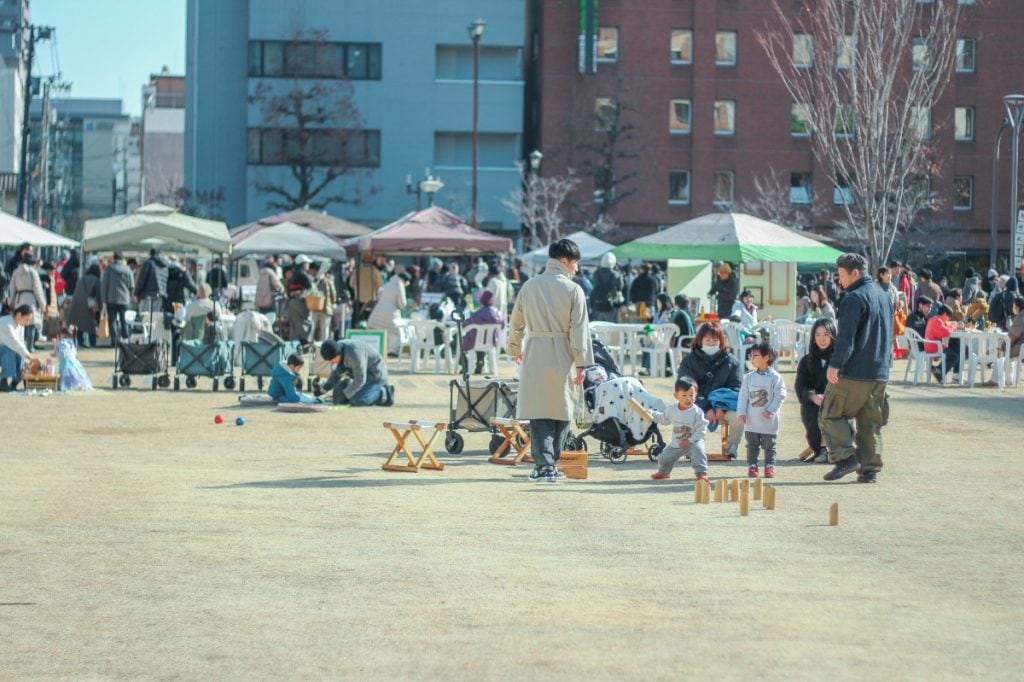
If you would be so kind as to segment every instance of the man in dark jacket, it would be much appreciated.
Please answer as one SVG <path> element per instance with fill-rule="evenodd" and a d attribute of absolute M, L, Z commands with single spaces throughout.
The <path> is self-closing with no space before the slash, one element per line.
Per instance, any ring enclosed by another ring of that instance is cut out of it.
<path fill-rule="evenodd" d="M 211 287 L 213 300 L 219 300 L 229 285 L 228 276 L 220 258 L 214 260 L 211 268 L 206 276 L 206 283 Z"/>
<path fill-rule="evenodd" d="M 728 320 L 731 315 L 739 290 L 739 280 L 729 263 L 722 262 L 717 271 L 718 276 L 714 281 L 708 295 L 716 298 L 717 314 L 721 320 Z"/>
<path fill-rule="evenodd" d="M 102 274 L 100 291 L 102 304 L 106 306 L 111 339 L 127 339 L 129 335 L 128 325 L 125 318 L 125 313 L 131 302 L 132 293 L 134 289 L 134 275 L 130 268 L 125 264 L 123 254 L 119 251 L 113 253 L 112 261 L 104 270 Z"/>
<path fill-rule="evenodd" d="M 394 387 L 388 384 L 387 368 L 381 355 L 373 346 L 360 341 L 339 341 L 327 340 L 321 345 L 320 352 L 322 358 L 334 366 L 329 378 L 316 392 L 317 396 L 329 392 L 333 392 L 334 403 L 349 404 L 354 407 L 378 405 L 389 406 L 394 405 Z"/>
<path fill-rule="evenodd" d="M 618 322 L 618 309 L 625 301 L 622 291 L 624 284 L 622 276 L 616 269 L 616 258 L 613 253 L 609 252 L 602 256 L 599 267 L 595 272 L 593 278 L 593 288 L 591 295 L 592 312 L 591 321 Z"/>
<path fill-rule="evenodd" d="M 924 337 L 928 319 L 930 319 L 934 302 L 929 296 L 923 296 L 918 299 L 915 311 L 907 319 L 906 326 L 912 329 L 919 334 L 922 338 Z"/>
<path fill-rule="evenodd" d="M 892 358 L 893 311 L 889 299 L 868 274 L 866 259 L 859 254 L 847 253 L 837 259 L 840 285 L 845 291 L 837 310 L 838 331 L 827 371 L 828 383 L 820 413 L 820 426 L 834 468 L 823 477 L 828 481 L 837 480 L 857 469 L 859 483 L 875 483 L 877 473 L 882 467 L 882 446 L 881 429 L 886 420 L 886 389 Z M 854 419 L 856 431 L 849 424 Z"/>
<path fill-rule="evenodd" d="M 172 259 L 168 264 L 167 293 L 167 298 L 172 310 L 174 302 L 182 305 L 186 305 L 186 291 L 194 295 L 199 291 L 196 283 L 187 269 L 176 259 Z"/>
<path fill-rule="evenodd" d="M 151 249 L 149 258 L 142 265 L 136 285 L 134 294 L 137 301 L 152 301 L 153 307 L 163 309 L 167 297 L 168 265 L 157 249 Z"/>
<path fill-rule="evenodd" d="M 654 276 L 650 273 L 650 267 L 646 264 L 642 264 L 639 269 L 639 273 L 630 286 L 629 295 L 630 302 L 638 305 L 642 303 L 646 306 L 648 311 L 653 311 L 657 295 L 659 291 L 658 283 Z"/>

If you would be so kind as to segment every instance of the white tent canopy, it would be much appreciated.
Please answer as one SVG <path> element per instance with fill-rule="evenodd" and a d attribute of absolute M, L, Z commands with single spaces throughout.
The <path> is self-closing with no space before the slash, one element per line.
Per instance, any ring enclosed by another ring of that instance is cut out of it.
<path fill-rule="evenodd" d="M 344 260 L 347 253 L 340 241 L 318 230 L 288 222 L 284 222 L 252 233 L 235 241 L 232 253 L 234 259 L 256 254 L 298 253 Z"/>
<path fill-rule="evenodd" d="M 39 227 L 16 216 L 0 211 L 0 247 L 17 246 L 23 243 L 28 243 L 37 247 L 78 248 L 78 242 L 61 236 L 53 232 Z"/>
<path fill-rule="evenodd" d="M 149 204 L 130 214 L 86 221 L 83 229 L 82 248 L 87 252 L 117 249 L 147 250 L 155 245 L 166 245 L 198 248 L 217 253 L 230 253 L 232 245 L 226 223 L 198 218 L 181 213 L 173 208 L 160 204 Z"/>
<path fill-rule="evenodd" d="M 581 253 L 581 262 L 587 264 L 596 263 L 606 253 L 614 249 L 614 245 L 605 242 L 584 231 L 577 231 L 564 237 L 576 243 Z M 545 265 L 548 259 L 548 245 L 529 252 L 523 256 L 525 262 L 536 267 Z"/>

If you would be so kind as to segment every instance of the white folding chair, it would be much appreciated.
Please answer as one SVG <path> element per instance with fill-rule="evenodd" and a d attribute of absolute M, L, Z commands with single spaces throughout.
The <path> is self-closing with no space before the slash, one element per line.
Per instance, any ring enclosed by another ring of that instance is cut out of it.
<path fill-rule="evenodd" d="M 788 351 L 790 366 L 795 366 L 803 355 L 800 341 L 801 327 L 794 322 L 787 320 L 778 320 L 773 323 L 770 335 L 770 344 L 780 358 Z"/>
<path fill-rule="evenodd" d="M 933 352 L 926 352 L 925 347 L 925 340 L 915 331 L 908 327 L 904 332 L 908 340 L 910 354 L 905 372 L 904 383 L 907 379 L 912 365 L 914 369 L 913 386 L 918 384 L 921 371 L 925 372 L 926 380 L 929 385 L 933 377 L 931 370 L 933 359 L 939 359 L 943 377 L 945 377 L 946 367 L 944 350 L 940 341 L 928 342 L 936 344 L 938 348 Z"/>
<path fill-rule="evenodd" d="M 500 345 L 502 341 L 501 334 L 503 326 L 499 324 L 484 324 L 478 325 L 474 324 L 463 328 L 463 339 L 470 330 L 476 330 L 474 347 L 471 351 L 467 351 L 467 362 L 469 362 L 469 355 L 479 352 L 485 353 L 489 373 L 493 375 L 498 373 L 498 361 Z"/>
<path fill-rule="evenodd" d="M 443 323 L 430 320 L 410 320 L 410 324 L 414 327 L 415 333 L 410 348 L 411 359 L 410 373 L 418 372 L 421 362 L 427 362 L 432 356 L 435 361 L 435 374 L 441 374 L 441 359 L 445 361 L 446 373 L 451 373 L 453 357 L 450 344 L 453 329 L 446 327 Z M 441 329 L 444 341 L 440 346 L 434 344 L 435 329 Z"/>
<path fill-rule="evenodd" d="M 396 367 L 401 365 L 403 354 L 404 353 L 408 356 L 410 371 L 413 363 L 413 348 L 416 338 L 416 330 L 409 320 L 403 320 L 397 324 L 398 336 L 398 355 L 395 361 Z"/>
<path fill-rule="evenodd" d="M 725 335 L 726 341 L 733 353 L 742 366 L 745 366 L 746 352 L 746 347 L 743 342 L 742 336 L 740 332 L 740 326 L 734 323 L 722 323 L 722 328 Z"/>
<path fill-rule="evenodd" d="M 655 326 L 646 338 L 647 344 L 641 348 L 642 354 L 649 358 L 650 376 L 660 378 L 665 377 L 666 367 L 666 360 L 670 357 L 673 347 L 672 341 L 674 333 L 679 329 L 675 324 L 661 324 Z M 675 362 L 674 357 L 668 361 Z"/>

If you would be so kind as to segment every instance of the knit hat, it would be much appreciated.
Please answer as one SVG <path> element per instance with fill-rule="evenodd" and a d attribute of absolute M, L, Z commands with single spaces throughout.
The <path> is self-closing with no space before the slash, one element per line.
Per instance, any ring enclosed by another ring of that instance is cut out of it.
<path fill-rule="evenodd" d="M 322 359 L 326 361 L 332 360 L 341 354 L 340 348 L 336 342 L 332 340 L 325 340 L 320 347 L 320 354 Z"/>
<path fill-rule="evenodd" d="M 1008 291 L 1014 292 L 1018 291 L 1019 286 L 1017 277 L 1015 276 L 1009 278 L 1006 283 L 1005 288 Z"/>
<path fill-rule="evenodd" d="M 987 278 L 991 279 L 992 278 L 997 277 L 1000 275 L 999 274 L 994 268 L 990 268 L 987 273 Z"/>

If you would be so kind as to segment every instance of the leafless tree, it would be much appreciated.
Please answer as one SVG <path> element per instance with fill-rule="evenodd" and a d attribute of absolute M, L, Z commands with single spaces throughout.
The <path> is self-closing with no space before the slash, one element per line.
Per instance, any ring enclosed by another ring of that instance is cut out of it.
<path fill-rule="evenodd" d="M 792 200 L 790 183 L 784 181 L 782 175 L 771 165 L 765 175 L 754 177 L 754 187 L 753 198 L 742 196 L 736 201 L 733 211 L 744 213 L 794 229 L 806 229 L 812 225 L 812 212 L 810 202 L 806 205 L 798 203 L 794 204 Z M 808 192 L 808 199 L 814 190 L 810 185 L 800 188 Z"/>
<path fill-rule="evenodd" d="M 275 182 L 271 173 L 259 172 L 254 188 L 272 197 L 266 201 L 267 208 L 285 210 L 304 208 L 322 210 L 332 203 L 359 205 L 364 198 L 377 192 L 377 187 L 364 187 L 371 177 L 379 149 L 379 139 L 365 129 L 356 103 L 351 82 L 339 73 L 330 79 L 296 77 L 290 81 L 259 81 L 248 101 L 259 106 L 262 114 L 262 130 L 250 129 L 250 135 L 259 135 L 259 140 L 250 140 L 250 148 L 257 147 L 262 156 L 260 164 L 287 166 L 291 182 Z M 290 44 L 293 48 L 284 52 L 285 73 L 298 74 L 302 72 L 302 60 L 321 53 L 319 46 L 327 46 L 327 31 L 316 29 L 295 30 Z"/>
<path fill-rule="evenodd" d="M 951 79 L 955 63 L 957 31 L 961 15 L 957 0 L 936 0 L 926 4 L 911 0 L 804 0 L 795 11 L 790 3 L 769 0 L 774 14 L 758 39 L 802 115 L 815 157 L 844 201 L 840 202 L 845 215 L 837 236 L 864 249 L 873 263 L 882 262 L 922 208 L 922 186 L 937 169 L 929 134 L 930 112 Z M 813 65 L 795 65 L 794 52 L 800 49 L 813 56 Z M 805 35 L 812 45 L 797 43 Z"/>
<path fill-rule="evenodd" d="M 571 168 L 565 176 L 543 176 L 535 172 L 528 172 L 524 164 L 518 162 L 517 166 L 521 177 L 520 187 L 501 200 L 504 207 L 519 219 L 527 236 L 527 250 L 540 247 L 562 238 L 562 232 L 566 222 L 563 209 L 567 197 L 580 182 Z"/>
<path fill-rule="evenodd" d="M 226 198 L 223 186 L 208 190 L 194 191 L 180 185 L 173 192 L 172 204 L 178 211 L 192 216 L 214 220 L 223 220 L 223 204 Z"/>

